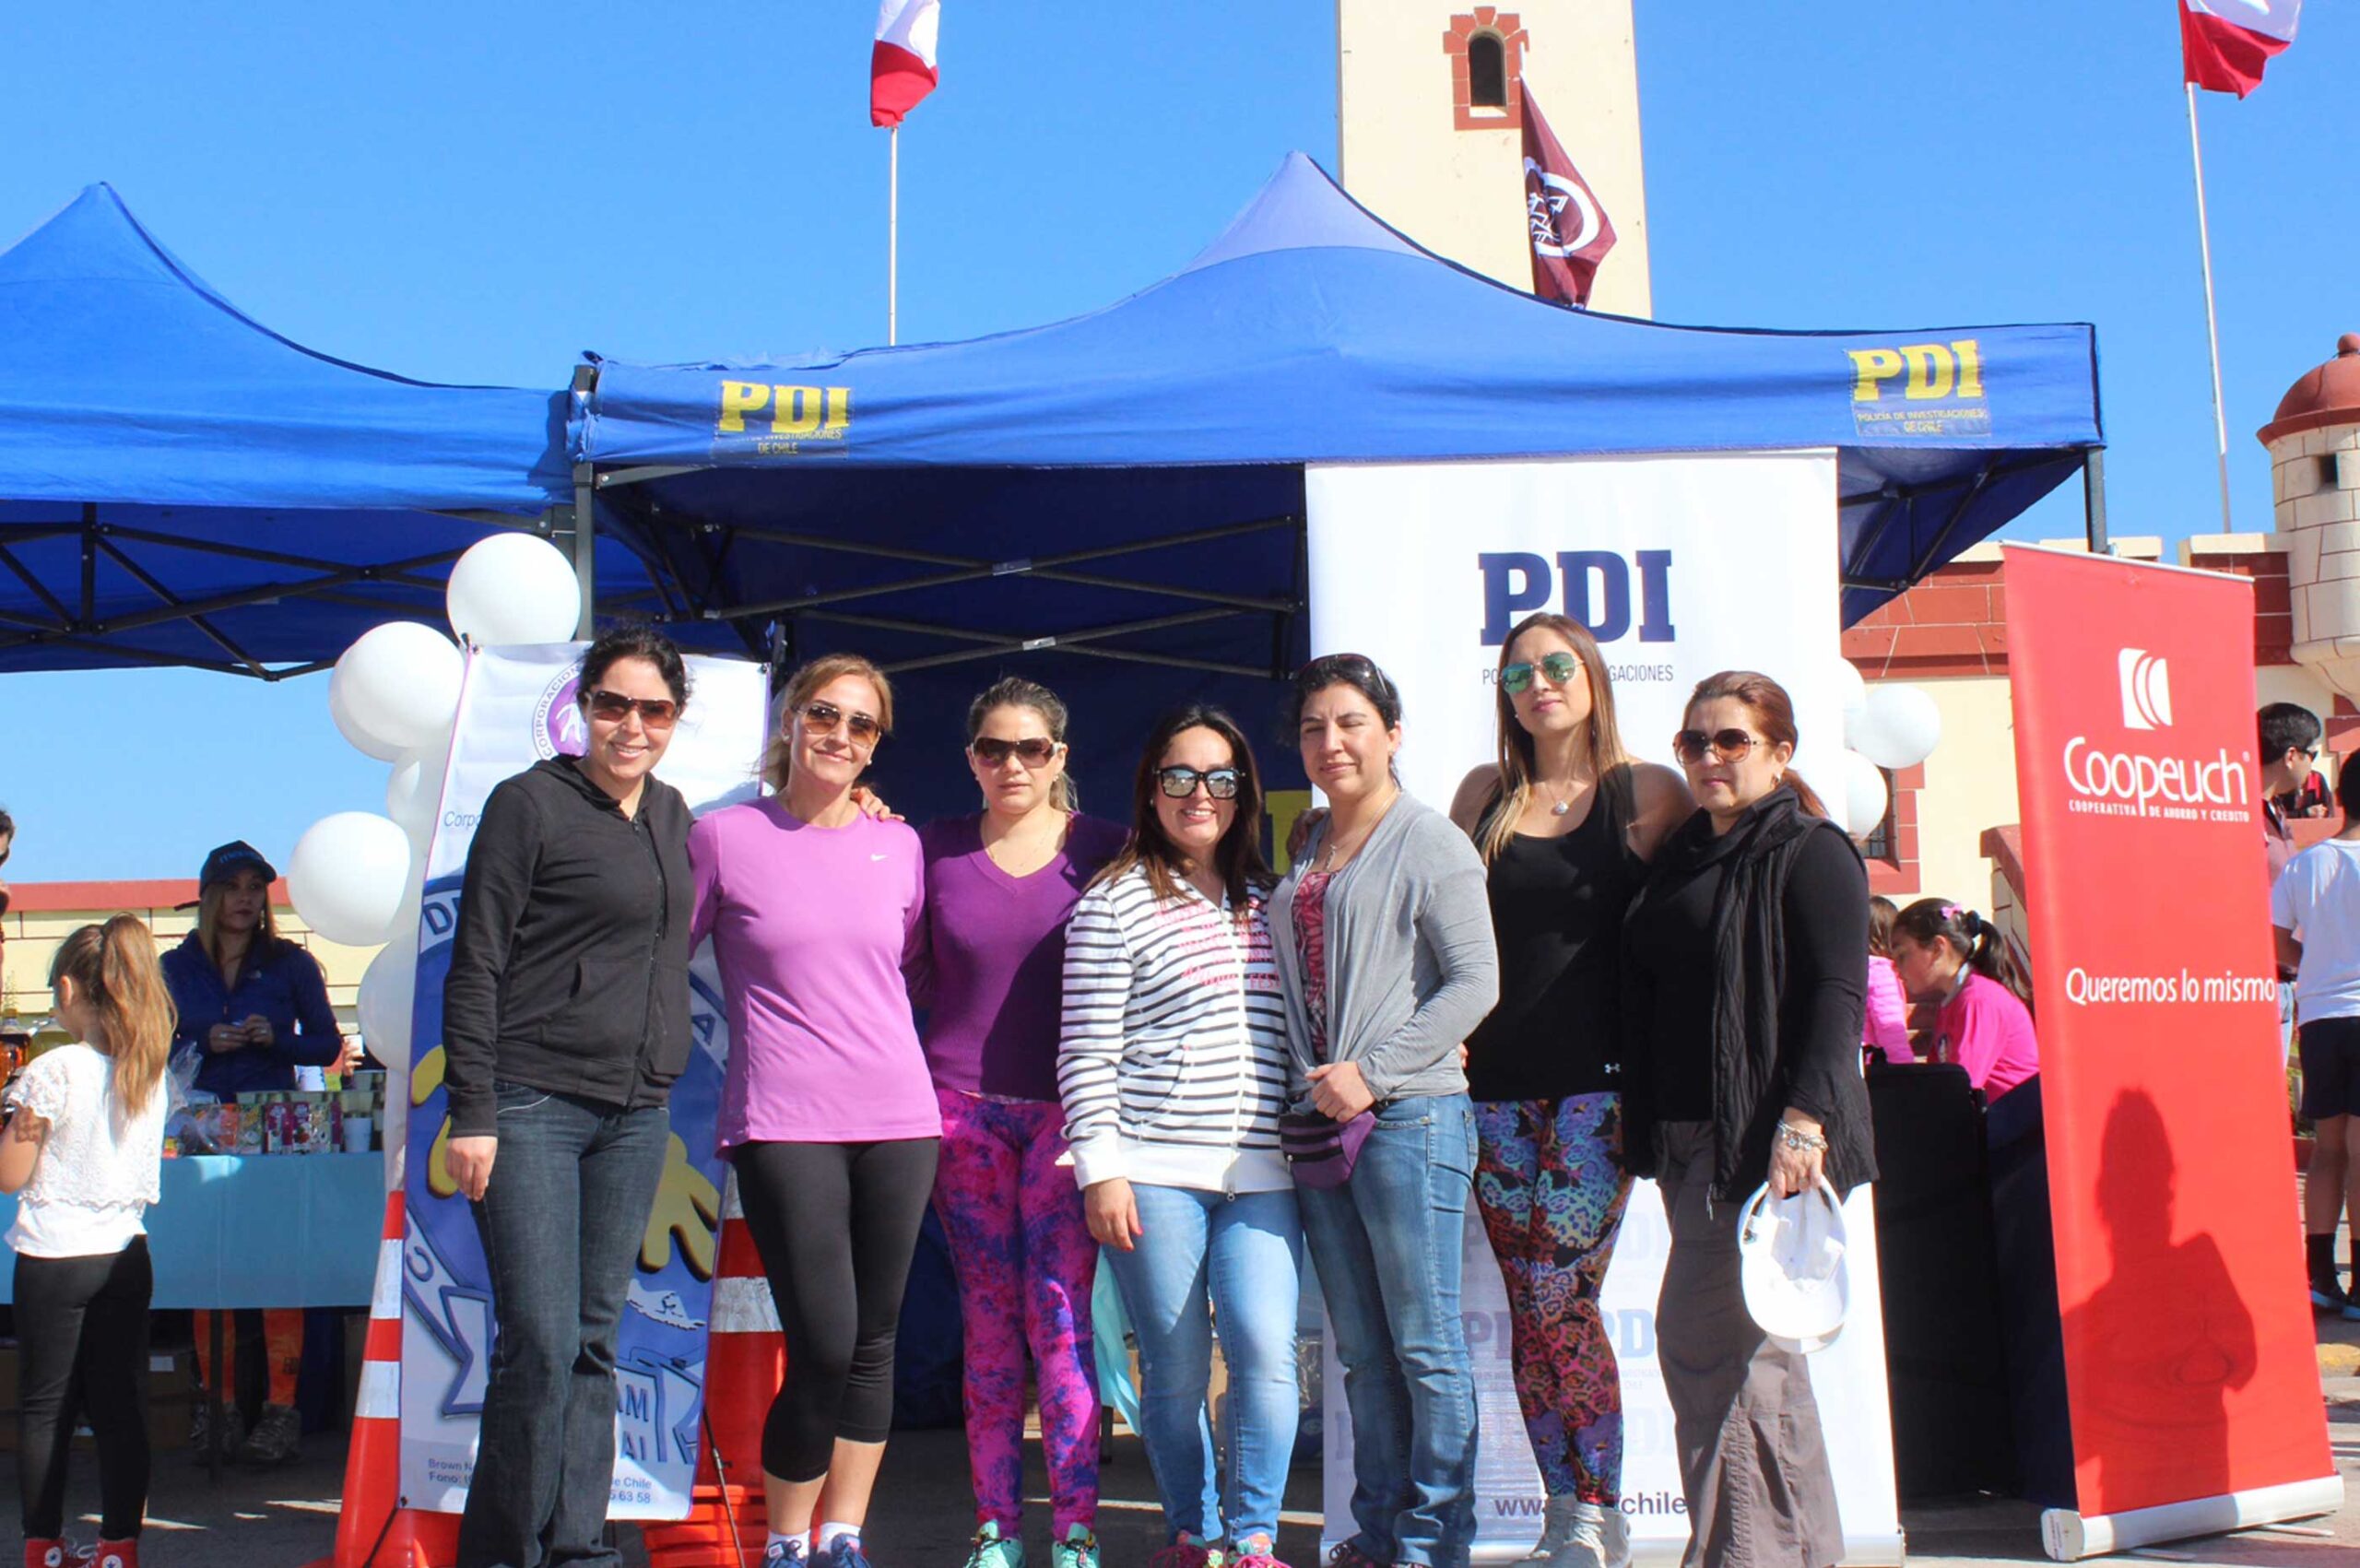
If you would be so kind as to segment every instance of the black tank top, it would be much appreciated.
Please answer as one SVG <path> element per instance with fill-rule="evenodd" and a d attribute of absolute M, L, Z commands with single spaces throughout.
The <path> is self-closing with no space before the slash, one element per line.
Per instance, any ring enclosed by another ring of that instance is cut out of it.
<path fill-rule="evenodd" d="M 1500 962 L 1500 1002 L 1468 1041 L 1469 1092 L 1478 1101 L 1535 1100 L 1618 1091 L 1622 1088 L 1618 970 L 1620 931 L 1644 867 L 1628 850 L 1621 823 L 1602 789 L 1594 797 L 1583 823 L 1561 838 L 1512 835 L 1488 871 L 1488 891 Z"/>

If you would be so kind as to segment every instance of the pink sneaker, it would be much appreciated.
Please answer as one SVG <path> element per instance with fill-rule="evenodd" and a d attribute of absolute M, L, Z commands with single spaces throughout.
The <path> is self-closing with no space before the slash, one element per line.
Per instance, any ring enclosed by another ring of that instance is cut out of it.
<path fill-rule="evenodd" d="M 1290 1568 L 1274 1555 L 1274 1543 L 1268 1537 L 1257 1536 L 1233 1544 L 1234 1549 L 1227 1560 L 1227 1568 Z"/>
<path fill-rule="evenodd" d="M 1176 1540 L 1152 1554 L 1148 1568 L 1223 1568 L 1223 1554 L 1202 1539 L 1184 1531 Z"/>

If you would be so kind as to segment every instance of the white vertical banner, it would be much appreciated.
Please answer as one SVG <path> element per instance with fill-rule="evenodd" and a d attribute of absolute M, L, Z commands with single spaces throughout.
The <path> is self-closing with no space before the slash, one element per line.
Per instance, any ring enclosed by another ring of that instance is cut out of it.
<path fill-rule="evenodd" d="M 474 1466 L 479 1416 L 490 1373 L 494 1303 L 487 1267 L 466 1201 L 457 1195 L 443 1157 L 449 1125 L 442 1077 L 442 1000 L 466 859 L 487 797 L 501 782 L 547 759 L 581 753 L 588 737 L 575 697 L 582 643 L 479 649 L 470 654 L 431 846 L 420 929 L 409 1091 L 401 1400 L 401 1491 L 410 1508 L 461 1512 Z M 676 1520 L 688 1513 L 694 1474 L 725 1173 L 714 1154 L 715 1118 L 729 1036 L 709 943 L 691 961 L 690 993 L 694 1051 L 670 1098 L 667 1165 L 629 1290 L 617 1353 L 617 1455 L 608 1516 Z M 692 694 L 657 772 L 697 812 L 753 796 L 765 733 L 765 680 L 759 665 L 697 656 L 688 661 Z"/>
<path fill-rule="evenodd" d="M 1634 758 L 1674 765 L 1670 744 L 1694 683 L 1723 668 L 1758 669 L 1779 681 L 1792 696 L 1800 738 L 1795 770 L 1841 796 L 1842 710 L 1835 671 L 1839 626 L 1836 462 L 1832 451 L 1312 467 L 1305 472 L 1312 653 L 1362 652 L 1396 680 L 1405 702 L 1401 776 L 1412 795 L 1445 807 L 1467 772 L 1496 756 L 1493 688 L 1502 641 L 1517 619 L 1540 609 L 1562 613 L 1591 629 L 1609 664 L 1622 738 Z M 1622 1500 L 1637 1562 L 1675 1562 L 1689 1535 L 1670 1412 L 1655 1357 L 1655 1313 L 1670 1232 L 1653 1182 L 1634 1191 L 1603 1293 L 1602 1310 L 1618 1357 L 1626 1419 Z M 1852 1312 L 1839 1339 L 1810 1362 L 1836 1481 L 1849 1564 L 1901 1563 L 1870 1188 L 1847 1202 Z M 1524 1556 L 1540 1535 L 1544 1496 L 1513 1388 L 1508 1308 L 1500 1275 L 1470 1203 L 1463 1304 L 1481 1412 L 1475 1557 L 1495 1562 Z M 1330 1335 L 1326 1380 L 1326 1546 L 1351 1537 L 1351 1439 Z"/>

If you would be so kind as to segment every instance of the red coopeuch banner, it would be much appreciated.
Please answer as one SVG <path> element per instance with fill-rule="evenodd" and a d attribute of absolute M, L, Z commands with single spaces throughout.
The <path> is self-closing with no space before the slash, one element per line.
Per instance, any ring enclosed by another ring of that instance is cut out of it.
<path fill-rule="evenodd" d="M 2012 547 L 2005 551 L 2005 584 L 2027 903 L 2078 1506 L 2044 1519 L 2049 1551 L 2066 1557 L 2335 1509 L 2342 1497 L 2327 1440 L 2287 1149 L 2289 1120 L 2281 1072 L 2255 744 L 2252 586 L 2236 577 Z"/>

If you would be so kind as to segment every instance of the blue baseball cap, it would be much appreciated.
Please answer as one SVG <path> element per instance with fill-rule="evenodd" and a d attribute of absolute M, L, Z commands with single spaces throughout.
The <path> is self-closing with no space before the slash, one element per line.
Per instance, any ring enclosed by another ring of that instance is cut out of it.
<path fill-rule="evenodd" d="M 213 849 L 206 858 L 199 878 L 199 893 L 243 870 L 251 869 L 259 873 L 266 883 L 276 881 L 277 875 L 274 867 L 254 847 L 243 841 L 234 841 Z"/>

